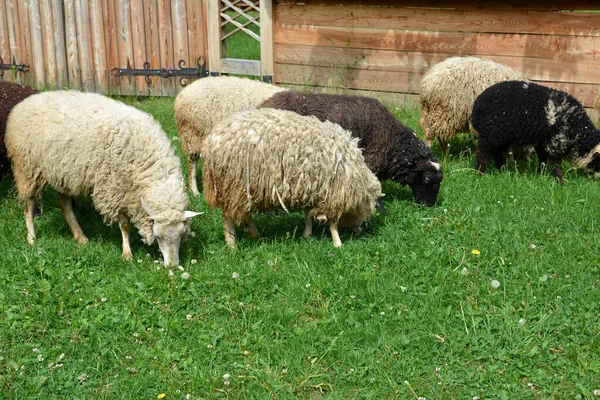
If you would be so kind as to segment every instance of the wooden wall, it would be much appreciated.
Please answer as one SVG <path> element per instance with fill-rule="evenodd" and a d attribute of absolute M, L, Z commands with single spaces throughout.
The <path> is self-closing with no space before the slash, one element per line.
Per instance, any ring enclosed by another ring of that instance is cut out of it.
<path fill-rule="evenodd" d="M 580 10 L 600 10 L 599 4 L 590 0 L 569 2 L 568 8 L 579 12 L 561 11 L 555 0 L 541 1 L 526 0 L 519 2 L 448 0 L 400 0 L 396 1 L 324 0 L 277 0 L 275 7 L 275 80 L 279 84 L 309 85 L 327 89 L 338 88 L 349 89 L 360 94 L 371 94 L 390 99 L 416 99 L 423 74 L 433 65 L 449 57 L 471 55 L 487 58 L 512 67 L 534 81 L 566 91 L 577 98 L 587 107 L 592 107 L 600 82 L 600 12 L 580 12 Z"/>
<path fill-rule="evenodd" d="M 16 81 L 36 87 L 61 88 L 71 88 L 104 93 L 134 95 L 175 95 L 181 88 L 178 78 L 153 77 L 149 86 L 143 77 L 113 77 L 109 71 L 113 68 L 143 68 L 146 60 L 152 69 L 166 68 L 177 69 L 179 60 L 184 60 L 187 67 L 194 67 L 196 58 L 207 54 L 204 1 L 198 0 L 0 0 L 0 55 L 6 63 L 28 64 L 31 71 L 13 76 L 10 71 L 5 71 L 3 79 Z"/>

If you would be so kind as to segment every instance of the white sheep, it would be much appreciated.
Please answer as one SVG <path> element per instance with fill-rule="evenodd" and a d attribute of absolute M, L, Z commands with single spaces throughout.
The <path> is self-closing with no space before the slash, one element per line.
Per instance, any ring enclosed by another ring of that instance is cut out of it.
<path fill-rule="evenodd" d="M 83 244 L 88 242 L 72 211 L 72 196 L 90 195 L 96 208 L 107 223 L 118 222 L 123 238 L 123 257 L 129 260 L 132 256 L 129 241 L 129 222 L 137 227 L 144 242 L 150 245 L 156 238 L 166 265 L 179 265 L 178 251 L 181 238 L 189 232 L 190 218 L 199 213 L 186 211 L 189 200 L 186 194 L 180 161 L 160 125 L 148 114 L 102 95 L 72 91 L 56 91 L 32 95 L 13 108 L 8 120 L 6 132 L 6 144 L 20 198 L 24 203 L 29 243 L 34 243 L 33 209 L 36 199 L 40 198 L 47 183 L 58 191 L 59 204 L 76 241 Z"/>
<path fill-rule="evenodd" d="M 201 156 L 200 151 L 204 138 L 208 135 L 215 124 L 235 113 L 244 110 L 256 108 L 260 103 L 274 94 L 287 89 L 258 81 L 245 78 L 222 76 L 204 78 L 196 81 L 182 90 L 176 98 L 174 108 L 178 134 L 180 138 L 183 152 L 188 155 L 188 185 L 194 195 L 199 195 L 196 178 L 198 161 Z"/>
<path fill-rule="evenodd" d="M 235 244 L 234 224 L 243 224 L 252 238 L 259 235 L 250 216 L 255 213 L 280 208 L 287 210 L 303 210 L 307 211 L 304 235 L 309 236 L 312 232 L 312 219 L 322 222 L 328 222 L 335 247 L 342 246 L 337 227 L 349 227 L 358 232 L 362 223 L 372 215 L 377 198 L 381 196 L 381 184 L 366 165 L 361 151 L 349 132 L 330 122 L 321 122 L 314 116 L 302 116 L 290 111 L 263 108 L 243 111 L 218 124 L 207 137 L 202 148 L 203 162 L 202 172 L 204 195 L 209 206 L 222 208 L 226 243 L 233 248 Z"/>
<path fill-rule="evenodd" d="M 501 64 L 489 60 L 472 57 L 451 57 L 431 67 L 423 77 L 420 92 L 421 113 L 420 124 L 424 132 L 424 141 L 431 148 L 434 139 L 439 139 L 442 155 L 446 154 L 448 147 L 448 141 L 454 137 L 457 132 L 468 132 L 470 119 L 474 102 L 478 95 L 494 84 L 502 81 L 523 79 L 521 74 Z"/>

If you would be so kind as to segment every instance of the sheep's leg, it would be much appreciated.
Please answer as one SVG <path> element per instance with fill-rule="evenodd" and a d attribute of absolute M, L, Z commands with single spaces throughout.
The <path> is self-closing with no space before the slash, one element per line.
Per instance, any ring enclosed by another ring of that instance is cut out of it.
<path fill-rule="evenodd" d="M 27 239 L 29 244 L 33 244 L 36 238 L 35 234 L 33 218 L 34 218 L 34 210 L 36 206 L 36 202 L 34 197 L 28 197 L 25 202 L 24 206 L 24 210 L 26 222 L 27 232 Z"/>
<path fill-rule="evenodd" d="M 331 222 L 329 228 L 330 226 L 330 230 L 333 240 L 334 247 L 341 247 L 342 243 L 339 235 L 337 222 Z"/>
<path fill-rule="evenodd" d="M 309 215 L 307 212 L 305 222 L 305 227 L 303 235 L 306 238 L 311 236 L 312 234 L 312 219 Z"/>
<path fill-rule="evenodd" d="M 549 160 L 550 162 L 553 166 L 553 172 L 554 176 L 558 179 L 560 184 L 564 184 L 563 180 L 563 176 L 561 167 L 561 163 L 562 159 L 558 158 L 550 158 Z"/>
<path fill-rule="evenodd" d="M 71 230 L 75 240 L 80 244 L 84 244 L 88 242 L 88 238 L 86 237 L 78 223 L 72 208 L 72 197 L 58 192 L 58 199 L 59 205 L 63 213 L 65 219 L 68 225 Z"/>
<path fill-rule="evenodd" d="M 130 246 L 129 235 L 130 223 L 130 219 L 124 214 L 119 214 L 118 219 L 119 227 L 121 231 L 122 237 L 122 257 L 127 260 L 132 260 L 132 252 Z"/>
<path fill-rule="evenodd" d="M 224 234 L 226 243 L 231 249 L 235 249 L 235 228 L 234 224 L 232 220 L 224 216 L 223 215 L 224 230 Z"/>
<path fill-rule="evenodd" d="M 438 138 L 440 146 L 440 149 L 443 157 L 445 158 L 449 150 L 448 143 L 446 140 L 440 139 Z"/>
<path fill-rule="evenodd" d="M 505 165 L 506 161 L 506 159 L 505 154 L 503 150 L 498 150 L 494 152 L 493 151 L 492 155 L 494 162 L 496 166 L 499 170 Z"/>
<path fill-rule="evenodd" d="M 486 165 L 488 157 L 489 159 L 489 154 L 487 150 L 485 150 L 478 146 L 476 149 L 476 169 L 482 174 L 484 174 L 486 170 Z"/>
<path fill-rule="evenodd" d="M 188 185 L 190 189 L 195 196 L 199 195 L 199 192 L 197 184 L 197 167 L 199 160 L 199 155 L 195 154 L 190 154 L 188 157 Z"/>
<path fill-rule="evenodd" d="M 249 215 L 244 219 L 243 224 L 250 238 L 255 239 L 259 238 L 259 234 L 257 229 L 252 219 L 251 215 Z"/>

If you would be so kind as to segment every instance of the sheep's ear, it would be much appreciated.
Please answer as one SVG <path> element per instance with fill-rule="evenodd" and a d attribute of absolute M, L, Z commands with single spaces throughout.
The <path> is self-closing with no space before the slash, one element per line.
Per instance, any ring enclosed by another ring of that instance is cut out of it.
<path fill-rule="evenodd" d="M 592 156 L 592 160 L 594 160 L 600 158 L 600 152 L 594 152 L 594 154 Z"/>
<path fill-rule="evenodd" d="M 205 213 L 203 212 L 199 212 L 187 211 L 188 210 L 184 211 L 184 218 L 187 219 L 194 217 L 198 215 L 201 215 Z"/>
<path fill-rule="evenodd" d="M 147 213 L 149 218 L 152 219 L 153 219 L 156 214 L 156 213 L 149 208 L 143 197 L 141 197 L 141 203 L 143 210 Z"/>

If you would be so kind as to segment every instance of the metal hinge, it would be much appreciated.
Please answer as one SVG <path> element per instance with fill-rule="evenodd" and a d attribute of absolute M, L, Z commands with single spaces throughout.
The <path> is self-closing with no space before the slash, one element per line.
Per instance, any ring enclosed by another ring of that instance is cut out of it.
<path fill-rule="evenodd" d="M 125 76 L 145 76 L 145 81 L 149 86 L 152 82 L 151 77 L 156 76 L 166 78 L 175 76 L 180 78 L 179 83 L 183 86 L 187 86 L 186 78 L 200 78 L 208 76 L 208 71 L 205 69 L 206 61 L 202 55 L 196 59 L 196 68 L 184 68 L 185 64 L 185 60 L 180 60 L 178 63 L 179 69 L 167 69 L 169 68 L 153 69 L 150 68 L 151 64 L 147 60 L 144 64 L 142 69 L 137 69 L 131 68 L 129 61 L 127 68 L 120 68 L 116 67 L 111 69 L 111 74 L 116 77 Z"/>
<path fill-rule="evenodd" d="M 4 72 L 5 70 L 12 71 L 21 72 L 25 73 L 30 71 L 30 66 L 26 64 L 16 64 L 13 58 L 13 64 L 4 64 L 3 61 L 2 57 L 0 57 L 0 77 L 4 77 Z"/>

